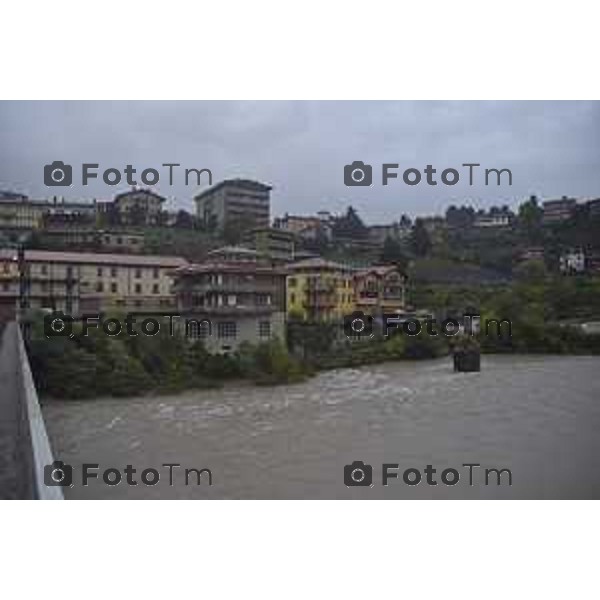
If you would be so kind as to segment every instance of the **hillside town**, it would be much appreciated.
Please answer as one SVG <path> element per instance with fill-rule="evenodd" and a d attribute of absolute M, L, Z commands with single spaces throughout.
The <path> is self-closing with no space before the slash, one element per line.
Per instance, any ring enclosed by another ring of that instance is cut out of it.
<path fill-rule="evenodd" d="M 446 284 L 458 281 L 478 284 L 511 280 L 527 263 L 566 275 L 591 275 L 600 273 L 599 237 L 589 228 L 600 221 L 600 199 L 581 201 L 569 197 L 540 201 L 533 197 L 521 203 L 517 214 L 505 205 L 487 210 L 450 206 L 444 215 L 413 218 L 403 214 L 392 223 L 366 225 L 352 206 L 339 216 L 323 210 L 313 215 L 284 214 L 271 219 L 271 186 L 253 180 L 233 179 L 220 182 L 194 196 L 196 213 L 164 210 L 166 199 L 150 189 L 137 188 L 117 194 L 112 200 L 68 201 L 61 198 L 35 199 L 8 191 L 0 192 L 0 313 L 4 321 L 13 317 L 18 307 L 64 312 L 75 316 L 92 311 L 179 311 L 186 314 L 199 314 L 215 323 L 215 334 L 205 341 L 212 352 L 230 352 L 244 342 L 256 343 L 274 337 L 286 339 L 286 321 L 338 322 L 357 309 L 375 317 L 385 314 L 410 314 L 433 307 L 414 305 L 415 295 L 408 293 L 408 281 Z"/>

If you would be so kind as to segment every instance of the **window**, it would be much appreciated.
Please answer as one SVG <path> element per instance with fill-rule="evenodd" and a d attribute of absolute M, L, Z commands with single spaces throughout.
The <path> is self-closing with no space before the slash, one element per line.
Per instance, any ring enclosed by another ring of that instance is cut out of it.
<path fill-rule="evenodd" d="M 3 291 L 9 291 L 10 287 L 9 283 L 5 282 L 3 284 Z"/>
<path fill-rule="evenodd" d="M 140 268 L 136 268 L 135 271 L 135 278 L 141 278 L 142 275 L 141 270 Z"/>
<path fill-rule="evenodd" d="M 154 294 L 158 294 L 160 293 L 159 284 L 153 284 L 153 286 L 152 290 Z"/>
<path fill-rule="evenodd" d="M 235 338 L 237 335 L 237 322 L 219 322 L 218 325 L 218 338 Z"/>
<path fill-rule="evenodd" d="M 159 278 L 159 268 L 155 267 L 153 270 L 153 278 L 155 279 Z"/>
<path fill-rule="evenodd" d="M 103 282 L 97 282 L 96 285 L 96 291 L 98 292 L 102 292 L 104 291 Z"/>
<path fill-rule="evenodd" d="M 117 243 L 118 245 L 122 245 L 123 241 L 122 237 L 118 236 L 120 237 L 117 237 Z"/>
<path fill-rule="evenodd" d="M 68 279 L 71 279 L 73 276 L 73 268 L 72 266 L 68 266 L 66 270 L 66 275 Z"/>
<path fill-rule="evenodd" d="M 291 287 L 295 287 L 297 282 L 296 278 L 294 277 L 290 277 L 288 280 L 288 286 Z"/>
<path fill-rule="evenodd" d="M 113 267 L 111 269 L 111 277 L 117 277 L 117 268 Z"/>
<path fill-rule="evenodd" d="M 4 273 L 9 273 L 10 271 L 10 265 L 8 263 L 4 263 L 3 265 L 3 269 Z"/>
<path fill-rule="evenodd" d="M 48 269 L 47 265 L 42 265 L 41 268 L 41 272 L 43 275 L 47 275 L 48 273 Z"/>
<path fill-rule="evenodd" d="M 118 287 L 117 283 L 113 283 L 115 282 L 111 283 L 111 292 L 113 293 L 117 293 L 118 289 Z"/>
<path fill-rule="evenodd" d="M 102 267 L 98 267 L 97 270 L 97 275 L 98 277 L 102 277 L 103 275 L 103 271 Z"/>
<path fill-rule="evenodd" d="M 295 303 L 295 295 L 296 294 L 292 293 L 290 295 L 290 303 L 293 304 Z"/>
<path fill-rule="evenodd" d="M 264 338 L 269 338 L 271 334 L 271 322 L 269 321 L 260 321 L 259 324 L 259 337 Z"/>
<path fill-rule="evenodd" d="M 271 299 L 269 294 L 257 294 L 256 297 L 256 304 L 259 305 L 270 305 L 271 303 Z"/>
<path fill-rule="evenodd" d="M 137 294 L 141 294 L 142 292 L 142 288 L 141 284 L 137 283 L 139 284 L 135 284 L 135 293 Z"/>
<path fill-rule="evenodd" d="M 48 283 L 46 281 L 42 281 L 41 284 L 41 290 L 44 292 L 46 292 L 48 287 Z"/>
<path fill-rule="evenodd" d="M 206 338 L 211 335 L 211 325 L 209 321 L 205 319 L 199 321 L 195 319 L 186 319 L 185 328 L 185 333 L 186 337 L 198 339 L 202 339 Z"/>

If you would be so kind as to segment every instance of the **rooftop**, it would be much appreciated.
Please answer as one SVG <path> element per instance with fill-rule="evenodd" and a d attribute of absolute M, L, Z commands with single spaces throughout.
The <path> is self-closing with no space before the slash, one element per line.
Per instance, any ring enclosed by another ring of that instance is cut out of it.
<path fill-rule="evenodd" d="M 360 269 L 356 273 L 356 275 L 361 276 L 365 276 L 369 274 L 373 273 L 378 276 L 384 276 L 389 273 L 393 271 L 398 271 L 404 278 L 406 275 L 399 267 L 392 265 L 378 265 Z"/>
<path fill-rule="evenodd" d="M 253 249 L 242 246 L 235 246 L 231 245 L 217 248 L 212 250 L 207 253 L 210 256 L 229 254 L 236 254 L 248 257 L 249 258 L 254 257 L 254 258 L 258 257 L 260 253 Z"/>
<path fill-rule="evenodd" d="M 177 276 L 189 276 L 207 273 L 238 273 L 250 275 L 253 274 L 260 274 L 285 275 L 286 271 L 283 269 L 279 269 L 268 265 L 264 265 L 257 263 L 250 264 L 246 261 L 228 261 L 211 260 L 201 263 L 196 263 L 190 264 L 177 268 L 174 274 Z"/>
<path fill-rule="evenodd" d="M 30 250 L 25 250 L 25 260 L 33 262 L 48 262 L 78 264 L 100 264 L 142 266 L 155 266 L 170 267 L 174 268 L 186 265 L 187 261 L 183 257 L 169 256 L 145 255 L 97 253 L 59 252 L 52 251 Z M 0 249 L 0 260 L 17 260 L 17 250 L 13 249 Z"/>
<path fill-rule="evenodd" d="M 312 270 L 335 270 L 350 271 L 354 270 L 353 268 L 333 261 L 329 261 L 320 257 L 316 257 L 298 261 L 287 266 L 287 269 L 291 271 Z"/>
<path fill-rule="evenodd" d="M 121 199 L 129 196 L 138 195 L 142 194 L 143 195 L 151 196 L 163 202 L 165 201 L 165 198 L 152 190 L 147 188 L 134 188 L 132 189 L 115 195 L 114 200 L 115 202 Z"/>
<path fill-rule="evenodd" d="M 216 184 L 201 192 L 194 197 L 194 201 L 200 199 L 215 192 L 224 187 L 229 187 L 254 191 L 269 192 L 272 188 L 272 186 L 248 179 L 234 178 L 236 179 L 230 179 L 224 180 Z"/>

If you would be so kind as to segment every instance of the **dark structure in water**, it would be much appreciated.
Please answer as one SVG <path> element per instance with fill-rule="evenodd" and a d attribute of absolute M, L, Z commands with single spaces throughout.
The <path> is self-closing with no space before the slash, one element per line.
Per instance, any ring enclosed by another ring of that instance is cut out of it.
<path fill-rule="evenodd" d="M 480 352 L 477 350 L 460 350 L 454 352 L 454 372 L 469 372 L 480 371 Z"/>
<path fill-rule="evenodd" d="M 457 342 L 453 349 L 453 354 L 454 372 L 476 372 L 480 371 L 480 347 L 477 341 L 473 340 L 473 338 L 464 338 Z"/>

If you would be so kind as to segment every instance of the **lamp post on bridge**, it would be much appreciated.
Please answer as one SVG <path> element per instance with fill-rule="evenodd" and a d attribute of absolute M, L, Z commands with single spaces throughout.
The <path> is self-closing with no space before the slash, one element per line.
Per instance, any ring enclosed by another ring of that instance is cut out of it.
<path fill-rule="evenodd" d="M 26 245 L 30 238 L 30 234 L 21 234 L 17 240 L 17 263 L 19 278 L 19 290 L 17 306 L 17 322 L 21 324 L 24 328 L 23 335 L 27 338 L 27 325 L 24 319 L 25 312 L 29 307 L 29 298 L 30 284 L 29 271 L 26 259 Z"/>

